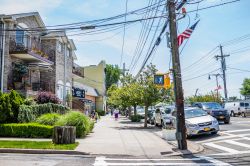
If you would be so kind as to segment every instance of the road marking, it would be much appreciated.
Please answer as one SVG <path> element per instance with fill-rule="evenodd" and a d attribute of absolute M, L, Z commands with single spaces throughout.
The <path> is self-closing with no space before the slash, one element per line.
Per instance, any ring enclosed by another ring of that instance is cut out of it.
<path fill-rule="evenodd" d="M 239 153 L 240 151 L 233 149 L 229 148 L 219 145 L 212 143 L 204 143 L 204 145 L 212 147 L 217 149 L 231 153 Z"/>
<path fill-rule="evenodd" d="M 214 159 L 210 157 L 202 156 L 195 158 L 183 158 L 177 159 L 179 158 L 173 159 L 132 159 L 128 159 L 122 158 L 124 159 L 112 158 L 108 158 L 101 156 L 103 157 L 97 157 L 94 164 L 92 165 L 97 166 L 129 166 L 143 166 L 141 165 L 148 166 L 153 166 L 153 165 L 157 166 L 161 166 L 166 165 L 166 166 L 171 165 L 182 166 L 180 165 L 195 166 L 230 166 L 230 164 Z M 179 162 L 173 163 L 175 162 L 165 162 L 168 161 L 200 161 L 202 160 L 209 162 L 207 163 L 190 163 L 185 162 L 183 163 Z M 124 161 L 144 161 L 144 162 L 136 162 L 132 163 L 133 162 L 127 162 L 125 163 Z M 164 162 L 154 162 L 156 161 L 166 161 Z M 150 161 L 154 161 L 153 163 L 149 163 L 151 162 Z M 107 161 L 109 161 L 113 161 L 110 163 Z M 124 162 L 118 162 L 119 161 L 123 161 Z M 116 162 L 112 162 L 114 161 L 118 161 Z M 150 162 L 146 162 L 145 162 L 145 161 L 148 161 Z"/>
<path fill-rule="evenodd" d="M 250 129 L 244 129 L 240 130 L 233 130 L 221 132 L 222 133 L 232 133 L 239 132 L 250 131 Z"/>
<path fill-rule="evenodd" d="M 223 165 L 228 166 L 232 166 L 230 164 L 226 163 L 223 162 L 207 156 L 200 156 L 200 158 L 204 159 L 216 165 L 218 164 L 218 166 Z"/>
<path fill-rule="evenodd" d="M 240 146 L 250 148 L 250 145 L 242 143 L 232 140 L 225 140 L 225 142 L 231 144 Z"/>

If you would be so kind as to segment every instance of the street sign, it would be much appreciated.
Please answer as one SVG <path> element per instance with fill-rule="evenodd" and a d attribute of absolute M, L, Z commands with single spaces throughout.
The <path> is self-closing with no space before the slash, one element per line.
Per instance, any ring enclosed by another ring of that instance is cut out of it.
<path fill-rule="evenodd" d="M 168 73 L 166 74 L 155 74 L 154 77 L 154 84 L 161 88 L 163 88 L 167 89 L 171 87 L 171 84 L 169 75 Z"/>
<path fill-rule="evenodd" d="M 154 75 L 154 84 L 161 86 L 164 86 L 164 75 L 162 74 L 157 74 L 159 75 Z"/>

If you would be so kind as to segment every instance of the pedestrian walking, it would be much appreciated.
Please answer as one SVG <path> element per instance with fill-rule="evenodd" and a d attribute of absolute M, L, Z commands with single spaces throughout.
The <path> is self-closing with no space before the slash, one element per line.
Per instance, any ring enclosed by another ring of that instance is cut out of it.
<path fill-rule="evenodd" d="M 114 112 L 115 120 L 118 120 L 119 110 L 115 108 Z"/>

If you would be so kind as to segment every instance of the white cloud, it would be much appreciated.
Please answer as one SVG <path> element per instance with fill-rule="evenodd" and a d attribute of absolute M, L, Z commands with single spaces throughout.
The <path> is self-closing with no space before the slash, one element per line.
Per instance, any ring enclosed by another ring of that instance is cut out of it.
<path fill-rule="evenodd" d="M 62 0 L 52 0 L 54 1 L 48 0 L 32 0 L 34 1 L 26 0 L 2 0 L 1 3 L 0 8 L 1 14 L 12 14 L 28 12 L 32 12 L 37 11 L 43 13 L 53 10 L 55 8 L 60 5 Z"/>

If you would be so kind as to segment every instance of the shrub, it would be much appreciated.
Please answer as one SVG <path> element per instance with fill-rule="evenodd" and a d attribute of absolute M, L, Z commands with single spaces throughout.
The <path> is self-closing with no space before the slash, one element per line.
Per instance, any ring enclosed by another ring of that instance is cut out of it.
<path fill-rule="evenodd" d="M 25 99 L 23 104 L 28 105 L 35 105 L 36 104 L 34 100 L 32 99 L 34 98 L 27 98 Z"/>
<path fill-rule="evenodd" d="M 98 110 L 95 112 L 97 112 L 99 116 L 104 116 L 105 115 L 105 111 L 103 110 Z"/>
<path fill-rule="evenodd" d="M 68 112 L 70 110 L 66 107 L 65 107 L 62 105 L 50 103 L 46 103 L 48 104 L 43 104 L 29 105 L 31 106 L 25 105 L 21 105 L 19 109 L 18 121 L 21 122 L 28 122 L 35 121 L 37 117 L 41 116 L 41 115 L 49 113 L 53 113 L 64 114 Z"/>
<path fill-rule="evenodd" d="M 49 114 L 44 114 L 42 115 L 38 118 L 36 120 L 37 123 L 45 125 L 49 125 L 54 126 L 54 125 L 58 120 L 60 118 L 60 114 L 54 113 L 47 113 Z"/>
<path fill-rule="evenodd" d="M 36 102 L 39 104 L 50 103 L 59 104 L 60 102 L 59 98 L 54 94 L 50 92 L 39 92 L 39 93 L 36 98 Z"/>
<path fill-rule="evenodd" d="M 52 137 L 53 130 L 53 126 L 41 125 L 42 124 L 32 123 L 25 123 L 19 124 L 15 123 L 12 123 L 8 124 L 0 124 L 0 136 L 5 137 L 16 137 L 35 138 L 47 138 Z"/>
<path fill-rule="evenodd" d="M 9 95 L 8 94 L 4 94 L 0 92 L 0 123 L 5 123 L 10 120 L 11 116 L 11 106 L 9 98 Z"/>
<path fill-rule="evenodd" d="M 140 122 L 142 118 L 143 119 L 144 118 L 140 115 L 131 115 L 131 117 L 130 118 L 132 122 Z"/>
<path fill-rule="evenodd" d="M 58 126 L 75 126 L 76 128 L 76 136 L 78 137 L 82 137 L 84 136 L 90 132 L 91 125 L 90 124 L 90 119 L 88 117 L 81 113 L 76 111 L 70 111 L 70 112 L 60 117 L 56 124 Z"/>
<path fill-rule="evenodd" d="M 14 90 L 11 90 L 10 94 L 9 92 L 9 96 L 11 107 L 11 109 L 13 113 L 13 117 L 12 118 L 13 122 L 17 122 L 19 110 L 20 105 L 22 105 L 24 101 L 24 100 L 21 95 Z"/>

